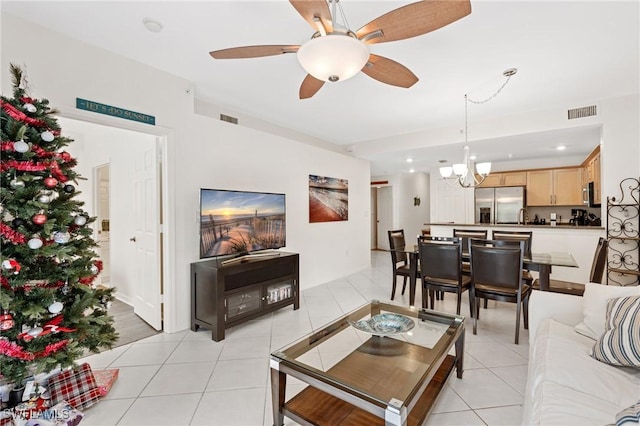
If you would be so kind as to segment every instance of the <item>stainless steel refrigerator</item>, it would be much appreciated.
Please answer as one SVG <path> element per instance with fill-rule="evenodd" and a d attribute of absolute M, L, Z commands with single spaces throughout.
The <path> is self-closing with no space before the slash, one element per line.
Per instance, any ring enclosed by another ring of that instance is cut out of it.
<path fill-rule="evenodd" d="M 500 224 L 516 224 L 521 209 L 525 207 L 525 187 L 521 186 L 516 186 L 512 187 L 486 188 L 475 188 L 475 223 Z"/>

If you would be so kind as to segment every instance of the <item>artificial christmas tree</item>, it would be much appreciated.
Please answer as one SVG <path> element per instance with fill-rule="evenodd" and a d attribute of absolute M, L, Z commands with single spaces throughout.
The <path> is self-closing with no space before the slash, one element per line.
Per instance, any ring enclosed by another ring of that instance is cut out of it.
<path fill-rule="evenodd" d="M 62 136 L 48 101 L 29 97 L 26 91 L 26 81 L 21 68 L 11 65 L 13 81 L 13 98 L 1 97 L 0 218 L 1 261 L 0 292 L 0 379 L 17 387 L 30 375 L 70 366 L 88 350 L 95 352 L 112 345 L 118 339 L 106 307 L 113 298 L 113 288 L 96 288 L 93 283 L 102 266 L 93 249 L 97 246 L 92 237 L 91 218 L 82 208 L 83 203 L 73 199 L 77 194 L 74 184 L 80 177 L 73 169 L 78 162 L 62 149 L 73 140 Z"/>

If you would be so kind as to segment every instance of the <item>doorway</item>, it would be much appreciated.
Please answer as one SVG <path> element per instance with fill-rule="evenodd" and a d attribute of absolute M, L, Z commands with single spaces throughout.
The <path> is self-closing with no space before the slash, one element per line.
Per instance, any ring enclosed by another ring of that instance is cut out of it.
<path fill-rule="evenodd" d="M 393 209 L 392 186 L 388 185 L 384 186 L 379 186 L 371 189 L 372 210 L 372 248 L 382 250 L 389 250 L 389 244 L 387 231 L 393 230 Z"/>
<path fill-rule="evenodd" d="M 99 245 L 103 262 L 108 273 L 103 281 L 116 288 L 115 295 L 117 299 L 133 307 L 135 314 L 155 329 L 162 330 L 162 270 L 161 199 L 160 170 L 163 166 L 161 159 L 162 137 L 137 131 L 61 117 L 58 120 L 64 135 L 74 140 L 67 149 L 78 162 L 77 171 L 82 176 L 93 176 L 94 182 L 80 181 L 78 198 L 85 203 L 84 208 L 90 215 L 99 218 L 93 223 L 95 236 Z"/>

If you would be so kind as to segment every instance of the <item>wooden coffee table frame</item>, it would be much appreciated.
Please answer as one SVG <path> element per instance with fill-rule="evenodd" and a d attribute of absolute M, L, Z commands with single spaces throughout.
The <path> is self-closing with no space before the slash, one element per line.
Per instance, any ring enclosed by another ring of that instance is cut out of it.
<path fill-rule="evenodd" d="M 274 426 L 283 426 L 285 416 L 303 425 L 420 425 L 428 415 L 436 399 L 454 367 L 457 371 L 457 377 L 462 379 L 464 350 L 464 318 L 458 316 L 422 309 L 410 308 L 374 301 L 339 319 L 284 349 L 273 353 L 270 360 Z M 422 320 L 449 324 L 449 328 L 432 348 L 385 337 L 373 336 L 326 372 L 314 368 L 297 361 L 296 358 L 350 326 L 347 319 L 358 320 L 369 314 L 374 315 L 381 311 L 395 312 Z M 367 387 L 384 386 L 390 395 L 403 386 L 403 374 L 408 374 L 405 369 L 393 367 L 394 358 L 379 356 L 374 359 L 366 354 L 382 342 L 391 342 L 396 349 L 408 351 L 418 361 L 430 360 L 429 366 L 417 380 L 408 397 L 403 401 L 390 397 L 388 401 L 383 401 L 366 392 Z M 291 376 L 311 385 L 285 403 L 286 376 Z M 354 383 L 354 376 L 362 377 L 362 388 L 357 388 L 344 383 Z M 455 355 L 448 355 L 449 350 L 455 345 Z"/>

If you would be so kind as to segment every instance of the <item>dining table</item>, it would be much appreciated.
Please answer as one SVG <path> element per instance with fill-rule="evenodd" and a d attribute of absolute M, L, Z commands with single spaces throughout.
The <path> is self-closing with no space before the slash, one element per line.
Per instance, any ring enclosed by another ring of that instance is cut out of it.
<path fill-rule="evenodd" d="M 531 253 L 526 253 L 523 258 L 523 267 L 531 271 L 535 271 L 539 273 L 538 283 L 540 291 L 549 291 L 550 277 L 552 266 L 577 268 L 579 266 L 570 252 L 533 252 Z M 409 282 L 410 286 L 409 301 L 409 306 L 415 306 L 415 297 L 417 282 L 419 278 L 419 257 L 418 244 L 414 245 L 407 245 L 403 247 L 398 247 L 390 251 L 402 252 L 408 254 L 410 271 Z M 468 262 L 470 257 L 469 252 L 462 252 L 462 260 Z"/>

